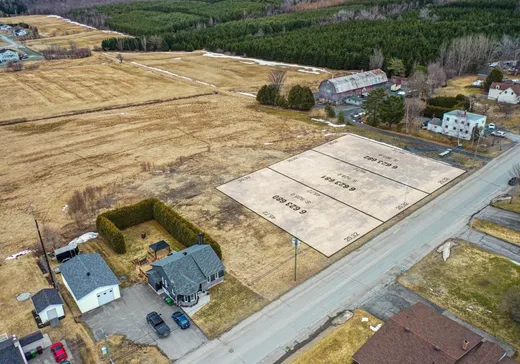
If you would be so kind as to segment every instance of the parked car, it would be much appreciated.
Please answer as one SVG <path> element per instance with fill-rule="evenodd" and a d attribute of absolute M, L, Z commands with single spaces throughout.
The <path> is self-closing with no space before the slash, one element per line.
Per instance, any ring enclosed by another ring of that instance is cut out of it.
<path fill-rule="evenodd" d="M 491 135 L 499 137 L 505 137 L 505 132 L 501 131 L 494 131 L 490 133 L 492 134 Z"/>
<path fill-rule="evenodd" d="M 519 179 L 516 177 L 512 177 L 508 182 L 508 183 L 510 186 L 514 186 L 519 183 Z"/>
<path fill-rule="evenodd" d="M 62 342 L 57 342 L 51 345 L 51 350 L 57 363 L 61 363 L 68 359 L 68 355 L 66 351 Z"/>
<path fill-rule="evenodd" d="M 172 318 L 177 324 L 181 329 L 186 329 L 190 327 L 190 322 L 187 318 L 182 312 L 178 311 L 176 312 L 174 312 L 171 316 Z"/>
<path fill-rule="evenodd" d="M 496 127 L 494 123 L 490 123 L 489 125 L 488 123 L 488 129 L 490 130 L 494 130 Z"/>
<path fill-rule="evenodd" d="M 158 313 L 154 311 L 149 313 L 146 318 L 149 325 L 156 331 L 160 338 L 161 337 L 167 337 L 170 333 L 171 332 L 169 326 L 166 324 Z"/>

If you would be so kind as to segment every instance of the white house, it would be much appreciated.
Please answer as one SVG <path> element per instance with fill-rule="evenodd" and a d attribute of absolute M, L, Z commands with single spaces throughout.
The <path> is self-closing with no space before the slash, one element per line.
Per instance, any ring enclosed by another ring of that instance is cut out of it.
<path fill-rule="evenodd" d="M 0 24 L 0 31 L 10 31 L 12 28 L 12 26 L 6 24 L 2 24 L 1 26 Z"/>
<path fill-rule="evenodd" d="M 450 136 L 462 139 L 469 140 L 471 139 L 474 128 L 483 129 L 486 123 L 487 117 L 482 115 L 467 112 L 458 110 L 452 110 L 454 111 L 447 112 L 443 114 L 442 124 L 440 133 Z"/>
<path fill-rule="evenodd" d="M 488 93 L 488 99 L 495 100 L 501 103 L 518 104 L 520 101 L 520 84 L 508 83 L 500 82 L 495 82 L 491 84 Z"/>
<path fill-rule="evenodd" d="M 31 297 L 35 310 L 37 314 L 40 318 L 42 324 L 45 324 L 49 321 L 56 318 L 61 318 L 65 316 L 63 302 L 56 289 L 50 288 L 46 288 L 41 290 Z"/>
<path fill-rule="evenodd" d="M 10 49 L 7 49 L 3 48 L 5 49 L 0 49 L 0 64 L 7 63 L 5 62 L 12 61 L 17 61 L 19 60 L 19 56 L 18 52 L 15 51 Z"/>
<path fill-rule="evenodd" d="M 84 313 L 113 301 L 121 297 L 119 286 L 120 282 L 99 254 L 96 253 L 92 254 L 82 254 L 74 257 L 61 265 L 60 270 L 62 275 L 62 279 L 65 286 L 71 294 L 81 312 Z"/>

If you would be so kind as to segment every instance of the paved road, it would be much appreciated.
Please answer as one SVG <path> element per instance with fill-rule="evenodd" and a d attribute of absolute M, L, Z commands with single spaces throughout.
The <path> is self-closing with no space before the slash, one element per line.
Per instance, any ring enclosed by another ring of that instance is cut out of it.
<path fill-rule="evenodd" d="M 286 352 L 285 348 L 294 346 L 295 342 L 304 340 L 327 320 L 328 316 L 346 308 L 351 309 L 357 307 L 393 281 L 402 269 L 407 269 L 445 240 L 457 234 L 467 223 L 473 213 L 485 207 L 492 197 L 507 190 L 508 171 L 518 158 L 520 151 L 520 146 L 517 145 L 459 184 L 429 203 L 360 248 L 300 285 L 263 309 L 240 323 L 230 331 L 211 341 L 181 359 L 178 363 L 273 363 Z"/>
<path fill-rule="evenodd" d="M 19 50 L 20 52 L 25 53 L 29 56 L 29 60 L 34 60 L 34 61 L 38 60 L 43 59 L 43 56 L 39 53 L 29 48 L 22 44 L 17 42 L 11 38 L 5 35 L 0 34 L 0 40 L 4 41 L 4 42 L 8 43 L 11 48 L 15 48 Z"/>

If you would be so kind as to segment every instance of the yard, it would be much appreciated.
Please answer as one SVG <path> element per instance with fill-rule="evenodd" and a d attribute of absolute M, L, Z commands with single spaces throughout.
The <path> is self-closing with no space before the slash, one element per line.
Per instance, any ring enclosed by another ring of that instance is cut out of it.
<path fill-rule="evenodd" d="M 490 221 L 487 221 L 482 219 L 474 218 L 472 227 L 482 232 L 513 244 L 520 245 L 520 231 L 514 230 Z"/>
<path fill-rule="evenodd" d="M 471 87 L 472 83 L 477 80 L 477 75 L 473 74 L 474 75 L 467 75 L 456 77 L 452 79 L 447 81 L 447 86 L 439 88 L 435 93 L 435 96 L 455 96 L 461 94 L 468 96 L 482 93 L 481 89 L 477 87 Z"/>
<path fill-rule="evenodd" d="M 520 266 L 507 259 L 480 249 L 464 241 L 457 240 L 458 246 L 452 249 L 451 256 L 445 263 L 442 259 L 441 254 L 433 251 L 398 279 L 404 286 L 415 291 L 432 302 L 448 310 L 464 320 L 486 331 L 510 344 L 518 350 L 520 346 L 520 325 L 513 320 L 500 310 L 501 299 L 511 286 L 520 285 Z"/>
<path fill-rule="evenodd" d="M 518 189 L 518 191 L 511 202 L 509 201 L 501 201 L 493 203 L 493 206 L 503 209 L 518 213 L 520 213 L 520 189 Z"/>
<path fill-rule="evenodd" d="M 352 358 L 353 354 L 375 333 L 369 328 L 383 322 L 363 310 L 354 310 L 353 317 L 343 324 L 326 331 L 316 339 L 283 363 L 290 364 L 304 364 L 308 363 L 319 364 L 349 364 L 353 363 Z M 367 318 L 368 321 L 363 322 L 361 318 Z"/>

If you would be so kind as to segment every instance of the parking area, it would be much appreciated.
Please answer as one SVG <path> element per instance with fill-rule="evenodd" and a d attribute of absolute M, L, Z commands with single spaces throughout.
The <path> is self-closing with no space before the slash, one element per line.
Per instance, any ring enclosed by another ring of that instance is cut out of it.
<path fill-rule="evenodd" d="M 29 361 L 29 363 L 34 364 L 55 364 L 56 362 L 55 358 L 51 351 L 50 346 L 49 348 L 44 349 L 42 354 L 37 356 Z M 68 355 L 67 361 L 68 359 L 72 364 L 76 364 L 81 363 L 80 359 L 76 360 L 71 351 L 66 340 L 61 340 L 61 341 Z"/>
<path fill-rule="evenodd" d="M 156 345 L 172 360 L 178 359 L 188 352 L 198 347 L 208 340 L 200 329 L 192 323 L 191 327 L 182 331 L 171 318 L 172 313 L 180 309 L 175 306 L 169 306 L 147 285 L 143 283 L 121 289 L 121 298 L 87 313 L 82 316 L 82 320 L 90 327 L 96 340 L 103 340 L 104 336 L 113 334 L 126 335 L 127 339 L 139 344 Z M 171 330 L 171 334 L 166 338 L 159 338 L 153 329 L 146 323 L 146 315 L 153 311 L 158 312 Z"/>

